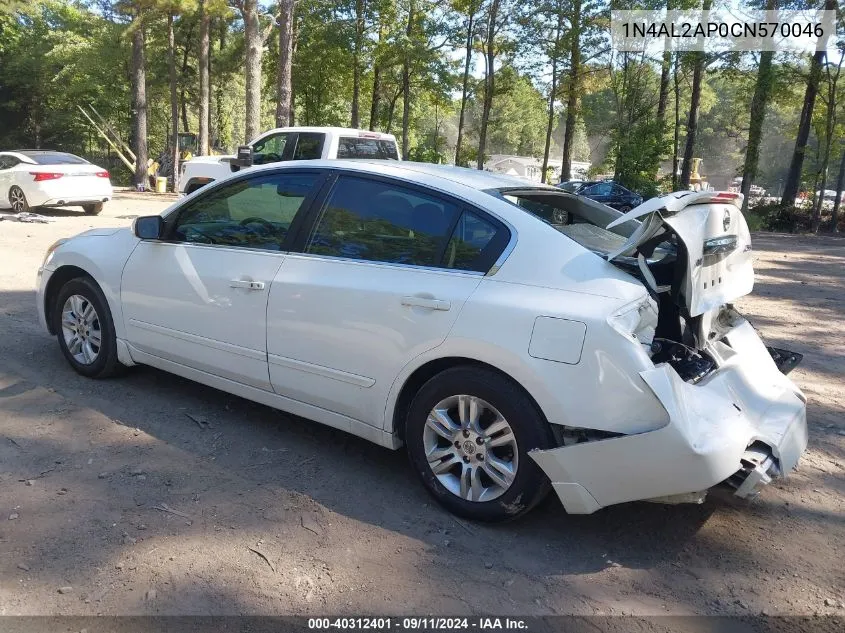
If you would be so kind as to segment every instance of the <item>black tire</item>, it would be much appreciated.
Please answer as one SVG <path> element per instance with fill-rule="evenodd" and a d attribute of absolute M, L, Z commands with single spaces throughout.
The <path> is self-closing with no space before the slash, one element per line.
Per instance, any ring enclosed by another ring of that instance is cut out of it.
<path fill-rule="evenodd" d="M 100 202 L 98 203 L 83 205 L 82 207 L 86 215 L 99 215 L 102 211 L 104 207 L 104 203 Z"/>
<path fill-rule="evenodd" d="M 526 513 L 543 500 L 551 488 L 548 478 L 528 454 L 532 449 L 549 449 L 555 446 L 554 436 L 548 423 L 531 398 L 514 382 L 492 370 L 482 367 L 460 366 L 443 371 L 424 384 L 412 401 L 406 421 L 405 440 L 411 463 L 427 489 L 440 504 L 455 514 L 468 519 L 489 522 L 498 522 L 513 519 Z M 433 407 L 446 398 L 460 394 L 475 396 L 486 401 L 498 410 L 507 421 L 516 439 L 518 450 L 518 465 L 514 479 L 509 488 L 497 498 L 483 502 L 466 500 L 448 490 L 434 474 L 426 458 L 423 436 L 427 418 Z"/>
<path fill-rule="evenodd" d="M 81 375 L 92 378 L 107 378 L 121 373 L 125 367 L 118 361 L 114 325 L 108 304 L 100 288 L 90 277 L 78 277 L 66 282 L 57 294 L 53 310 L 53 323 L 61 351 L 73 369 Z M 78 294 L 91 304 L 96 312 L 101 333 L 101 343 L 95 360 L 89 364 L 84 364 L 76 360 L 69 350 L 63 334 L 62 323 L 62 310 L 68 298 Z"/>
<path fill-rule="evenodd" d="M 8 195 L 8 200 L 12 208 L 15 213 L 28 212 L 32 209 L 31 208 L 22 189 L 16 185 L 10 188 Z"/>

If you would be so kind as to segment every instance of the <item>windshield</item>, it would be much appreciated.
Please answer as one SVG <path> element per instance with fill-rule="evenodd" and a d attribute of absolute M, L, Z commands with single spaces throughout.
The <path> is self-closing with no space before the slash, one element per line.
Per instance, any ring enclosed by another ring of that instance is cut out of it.
<path fill-rule="evenodd" d="M 19 153 L 25 156 L 37 164 L 42 165 L 77 164 L 88 164 L 87 160 L 69 153 L 61 152 L 30 152 L 24 151 Z"/>

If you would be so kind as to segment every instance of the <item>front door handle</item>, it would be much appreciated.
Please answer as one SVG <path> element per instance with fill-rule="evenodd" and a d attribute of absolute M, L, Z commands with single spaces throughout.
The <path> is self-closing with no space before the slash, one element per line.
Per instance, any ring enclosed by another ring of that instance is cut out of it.
<path fill-rule="evenodd" d="M 253 290 L 257 291 L 265 289 L 265 282 L 249 280 L 241 279 L 234 279 L 230 281 L 230 287 L 235 288 L 243 288 L 249 290 Z"/>
<path fill-rule="evenodd" d="M 416 296 L 404 296 L 401 301 L 402 305 L 406 306 L 419 307 L 441 311 L 446 311 L 450 310 L 451 306 L 450 302 L 433 298 L 429 298 Z"/>

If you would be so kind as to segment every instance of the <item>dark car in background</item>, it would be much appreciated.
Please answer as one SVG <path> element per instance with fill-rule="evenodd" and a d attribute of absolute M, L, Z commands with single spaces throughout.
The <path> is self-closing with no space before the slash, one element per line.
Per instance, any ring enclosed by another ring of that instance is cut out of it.
<path fill-rule="evenodd" d="M 569 181 L 560 183 L 559 187 L 569 192 L 595 200 L 623 212 L 628 211 L 642 203 L 643 199 L 641 195 L 611 181 Z"/>

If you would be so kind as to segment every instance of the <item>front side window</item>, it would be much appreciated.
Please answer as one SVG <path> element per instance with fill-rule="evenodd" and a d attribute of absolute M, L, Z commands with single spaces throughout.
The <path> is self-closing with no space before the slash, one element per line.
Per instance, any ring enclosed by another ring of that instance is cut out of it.
<path fill-rule="evenodd" d="M 383 262 L 428 266 L 439 266 L 443 248 L 459 210 L 456 206 L 442 199 L 389 183 L 353 177 L 341 176 L 336 183 L 312 232 L 306 248 L 308 253 Z"/>
<path fill-rule="evenodd" d="M 291 134 L 284 132 L 271 135 L 256 142 L 253 147 L 253 164 L 259 165 L 282 161 L 284 154 L 284 150 Z"/>
<path fill-rule="evenodd" d="M 172 240 L 193 243 L 242 247 L 277 251 L 281 249 L 294 218 L 315 186 L 320 175 L 314 173 L 270 174 L 235 182 L 214 190 L 191 202 L 180 214 L 173 230 Z"/>
<path fill-rule="evenodd" d="M 356 159 L 377 159 L 398 160 L 398 153 L 395 141 L 369 138 L 355 137 L 339 137 L 338 146 L 337 158 Z"/>

